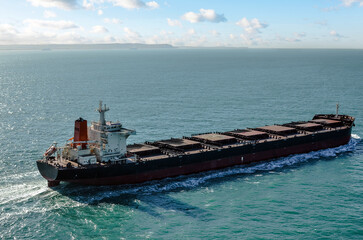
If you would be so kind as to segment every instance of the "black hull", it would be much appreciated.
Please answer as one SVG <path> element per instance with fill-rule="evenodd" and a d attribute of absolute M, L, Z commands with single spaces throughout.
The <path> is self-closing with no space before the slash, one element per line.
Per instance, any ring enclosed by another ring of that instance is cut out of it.
<path fill-rule="evenodd" d="M 247 164 L 286 156 L 294 154 L 300 154 L 340 146 L 348 143 L 351 136 L 351 127 L 346 127 L 322 133 L 311 134 L 301 137 L 277 140 L 275 141 L 244 145 L 239 147 L 221 149 L 214 151 L 191 154 L 150 161 L 128 164 L 112 164 L 104 166 L 97 165 L 78 168 L 63 168 L 52 165 L 43 160 L 38 160 L 37 163 L 38 168 L 43 177 L 49 181 L 50 186 L 56 185 L 61 181 L 70 182 L 87 185 L 111 185 L 130 184 L 194 173 L 228 167 L 236 165 Z"/>

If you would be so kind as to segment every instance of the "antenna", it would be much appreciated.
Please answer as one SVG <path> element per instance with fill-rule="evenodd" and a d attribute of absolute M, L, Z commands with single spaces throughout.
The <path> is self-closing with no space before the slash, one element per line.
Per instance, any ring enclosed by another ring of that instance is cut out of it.
<path fill-rule="evenodd" d="M 336 104 L 336 113 L 335 117 L 338 117 L 339 107 L 340 107 L 339 102 Z"/>
<path fill-rule="evenodd" d="M 100 124 L 105 125 L 106 125 L 105 118 L 105 112 L 109 110 L 109 108 L 105 106 L 107 105 L 105 104 L 104 103 L 104 108 L 102 108 L 102 101 L 100 100 L 99 104 L 99 108 L 95 110 L 98 111 L 100 114 Z"/>

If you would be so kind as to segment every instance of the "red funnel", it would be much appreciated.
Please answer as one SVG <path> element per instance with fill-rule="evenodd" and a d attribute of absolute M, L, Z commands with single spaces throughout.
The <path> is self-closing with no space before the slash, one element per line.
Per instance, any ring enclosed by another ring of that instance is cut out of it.
<path fill-rule="evenodd" d="M 79 142 L 84 142 L 88 141 L 87 121 L 88 120 L 82 119 L 84 118 L 80 118 L 75 121 L 74 138 L 74 143 L 73 147 L 75 147 L 79 145 L 82 145 L 82 149 L 86 148 L 86 144 L 88 143 L 76 143 Z"/>

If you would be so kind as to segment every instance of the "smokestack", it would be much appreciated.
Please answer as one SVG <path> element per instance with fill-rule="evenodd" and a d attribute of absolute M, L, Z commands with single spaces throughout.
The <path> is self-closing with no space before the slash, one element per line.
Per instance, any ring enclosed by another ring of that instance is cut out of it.
<path fill-rule="evenodd" d="M 88 141 L 88 135 L 87 124 L 87 120 L 83 119 L 84 118 L 80 118 L 75 121 L 74 138 L 73 142 L 81 142 Z M 85 150 L 87 143 L 74 143 L 73 147 L 78 147 L 76 146 L 81 145 L 83 150 L 84 148 Z"/>

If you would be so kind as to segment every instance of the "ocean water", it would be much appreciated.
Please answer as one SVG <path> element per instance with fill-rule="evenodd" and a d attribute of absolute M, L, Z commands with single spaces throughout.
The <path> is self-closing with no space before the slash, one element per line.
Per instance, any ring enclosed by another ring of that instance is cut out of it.
<path fill-rule="evenodd" d="M 7 239 L 257 239 L 363 239 L 363 126 L 363 50 L 256 50 L 171 49 L 167 50 L 142 50 L 24 51 L 0 51 L 0 239 Z M 62 144 L 72 136 L 74 120 L 82 116 L 90 121 L 99 119 L 95 111 L 101 98 L 111 109 L 106 115 L 107 120 L 119 120 L 128 128 L 137 129 L 137 135 L 129 137 L 129 143 L 157 140 L 203 132 L 218 131 L 311 119 L 315 113 L 335 113 L 335 103 L 340 102 L 340 113 L 357 117 L 350 144 L 333 149 L 292 156 L 249 166 L 238 166 L 225 169 L 134 185 L 97 187 L 88 187 L 64 183 L 51 190 L 38 172 L 35 163 L 54 140 Z"/>

